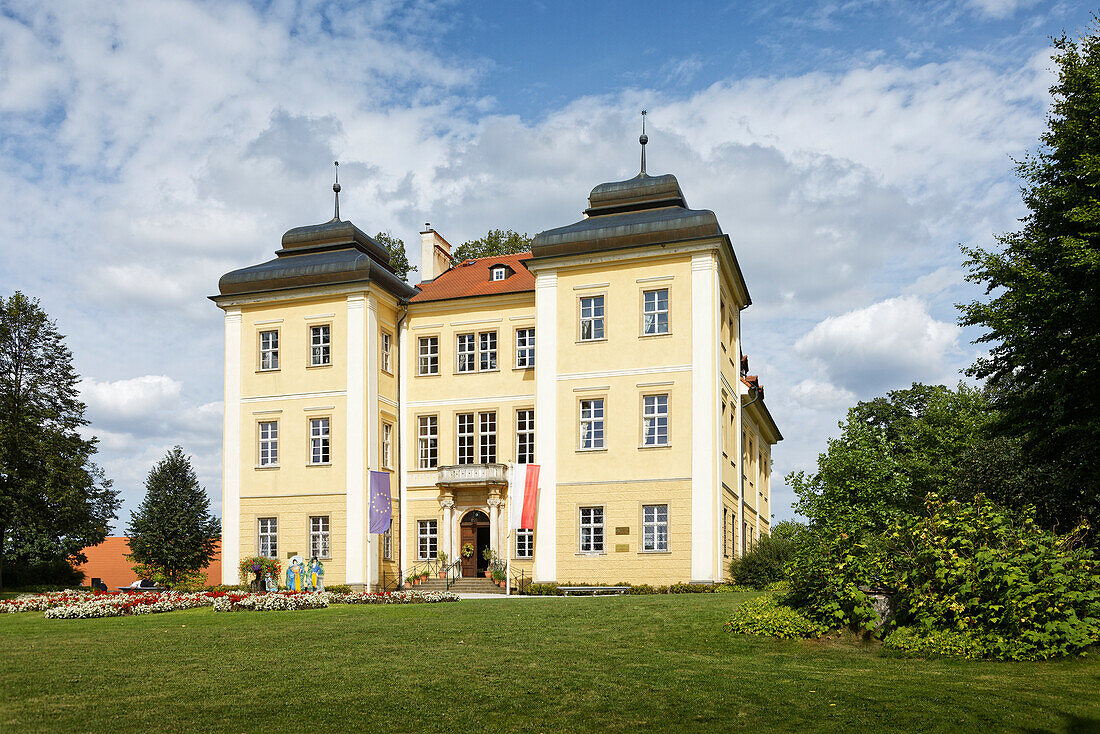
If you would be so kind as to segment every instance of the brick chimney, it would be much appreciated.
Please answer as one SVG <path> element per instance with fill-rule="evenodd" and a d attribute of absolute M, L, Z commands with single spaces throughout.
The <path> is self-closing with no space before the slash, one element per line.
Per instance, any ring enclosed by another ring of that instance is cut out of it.
<path fill-rule="evenodd" d="M 420 278 L 421 282 L 427 282 L 433 280 L 451 267 L 452 260 L 450 243 L 437 232 L 430 227 L 430 223 L 425 223 L 425 230 L 420 233 L 421 239 L 421 259 Z"/>

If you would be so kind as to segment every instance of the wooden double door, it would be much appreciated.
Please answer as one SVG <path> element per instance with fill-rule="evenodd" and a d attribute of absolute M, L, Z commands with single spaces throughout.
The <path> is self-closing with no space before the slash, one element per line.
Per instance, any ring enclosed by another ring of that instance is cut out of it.
<path fill-rule="evenodd" d="M 480 577 L 488 567 L 488 562 L 483 556 L 484 550 L 490 547 L 490 523 L 489 518 L 485 513 L 478 510 L 472 510 L 464 515 L 460 522 L 460 542 L 459 551 L 461 562 L 462 577 Z M 468 558 L 464 552 L 468 547 L 474 550 Z"/>

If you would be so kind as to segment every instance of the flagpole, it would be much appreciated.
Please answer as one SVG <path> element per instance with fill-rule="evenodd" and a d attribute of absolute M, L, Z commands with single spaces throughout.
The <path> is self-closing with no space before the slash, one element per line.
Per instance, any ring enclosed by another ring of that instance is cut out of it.
<path fill-rule="evenodd" d="M 509 462 L 510 474 L 510 481 L 508 485 L 507 502 L 506 508 L 507 510 L 506 516 L 507 526 L 505 551 L 506 555 L 506 597 L 510 596 L 511 578 L 510 568 L 511 562 L 511 545 L 510 540 L 512 528 L 511 527 L 511 519 L 512 509 L 511 505 L 513 498 L 512 484 L 515 480 L 515 466 L 514 462 Z"/>

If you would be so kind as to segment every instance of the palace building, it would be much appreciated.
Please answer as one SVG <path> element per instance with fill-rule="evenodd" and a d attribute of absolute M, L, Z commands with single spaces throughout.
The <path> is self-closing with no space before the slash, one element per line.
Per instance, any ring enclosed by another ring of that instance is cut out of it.
<path fill-rule="evenodd" d="M 739 318 L 751 301 L 730 240 L 711 211 L 691 209 L 674 175 L 646 175 L 643 138 L 642 172 L 632 179 L 595 186 L 580 221 L 536 234 L 530 252 L 456 262 L 446 239 L 428 225 L 421 234 L 421 283 L 409 286 L 390 269 L 388 251 L 337 212 L 332 222 L 288 230 L 274 260 L 225 274 L 213 299 L 225 313 L 225 398 L 223 504 L 223 581 L 236 584 L 239 559 L 253 555 L 319 557 L 326 563 L 326 583 L 388 589 L 444 552 L 463 576 L 481 575 L 485 547 L 510 560 L 511 572 L 539 582 L 616 583 L 722 582 L 732 559 L 770 529 L 770 448 L 782 438 L 741 349 Z M 508 484 L 517 464 L 540 466 L 535 527 L 509 529 Z M 368 533 L 368 473 L 391 473 L 392 523 L 385 533 Z"/>

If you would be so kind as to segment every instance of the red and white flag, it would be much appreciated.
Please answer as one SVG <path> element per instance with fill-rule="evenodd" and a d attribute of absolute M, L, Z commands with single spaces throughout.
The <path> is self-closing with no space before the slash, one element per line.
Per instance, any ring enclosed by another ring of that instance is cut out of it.
<path fill-rule="evenodd" d="M 540 466 L 533 464 L 519 465 L 514 466 L 509 489 L 509 529 L 525 528 L 530 529 L 535 528 L 537 513 L 538 481 Z"/>

